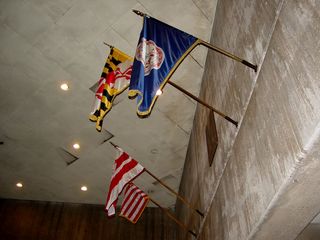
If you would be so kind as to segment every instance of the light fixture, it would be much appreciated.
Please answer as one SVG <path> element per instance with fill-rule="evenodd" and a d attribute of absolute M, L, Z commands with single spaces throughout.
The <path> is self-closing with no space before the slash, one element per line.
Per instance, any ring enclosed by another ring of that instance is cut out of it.
<path fill-rule="evenodd" d="M 66 83 L 62 83 L 64 84 L 61 84 L 60 88 L 65 91 L 66 91 L 70 88 L 69 87 Z"/>
<path fill-rule="evenodd" d="M 87 191 L 88 190 L 86 186 L 82 186 L 81 189 L 83 191 Z"/>
<path fill-rule="evenodd" d="M 73 146 L 74 149 L 79 149 L 80 147 L 81 146 L 77 143 L 74 143 Z"/>
<path fill-rule="evenodd" d="M 24 185 L 20 182 L 19 181 L 16 185 L 18 188 L 22 188 L 23 186 Z"/>
<path fill-rule="evenodd" d="M 157 96 L 159 96 L 163 93 L 162 92 L 159 88 L 156 93 Z"/>

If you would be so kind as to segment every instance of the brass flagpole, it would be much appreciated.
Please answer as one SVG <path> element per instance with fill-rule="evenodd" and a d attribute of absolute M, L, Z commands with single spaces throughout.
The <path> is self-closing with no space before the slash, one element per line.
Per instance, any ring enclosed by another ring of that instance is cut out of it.
<path fill-rule="evenodd" d="M 167 83 L 171 84 L 171 85 L 184 93 L 196 101 L 205 106 L 214 112 L 218 114 L 228 121 L 235 125 L 236 127 L 238 126 L 238 122 L 234 120 L 225 114 L 218 110 L 214 108 L 202 100 L 195 96 L 190 93 L 181 87 L 171 81 L 170 82 L 170 78 L 175 71 L 176 70 L 172 71 L 170 76 L 168 76 L 169 81 L 168 79 Z M 252 68 L 256 71 L 257 70 L 257 66 L 250 63 L 245 60 L 238 57 L 224 50 L 219 48 L 212 45 L 211 44 L 199 39 L 199 41 L 198 45 L 203 45 L 224 55 L 242 63 Z M 148 15 L 142 12 L 137 10 L 133 10 L 133 12 L 140 16 L 148 16 Z"/>
<path fill-rule="evenodd" d="M 112 49 L 113 48 L 115 47 L 105 42 L 103 42 L 103 43 Z"/>
<path fill-rule="evenodd" d="M 226 51 L 207 42 L 203 40 L 199 39 L 200 40 L 199 44 L 207 47 L 228 57 L 245 65 L 248 67 L 252 68 L 256 73 L 257 71 L 258 66 L 251 63 L 241 58 Z M 148 15 L 140 11 L 136 10 L 131 10 L 138 15 L 143 17 Z"/>
<path fill-rule="evenodd" d="M 167 83 L 168 83 L 174 87 L 181 91 L 196 101 L 205 106 L 214 112 L 218 114 L 228 121 L 235 125 L 237 128 L 238 126 L 238 122 L 234 120 L 220 111 L 214 108 L 202 100 L 195 96 L 178 85 L 169 80 Z"/>
<path fill-rule="evenodd" d="M 194 231 L 188 229 L 188 228 L 185 224 L 180 221 L 174 216 L 166 209 L 164 208 L 158 203 L 150 197 L 149 196 L 149 200 L 159 207 L 162 211 L 163 211 L 174 221 L 182 228 L 186 230 L 195 237 L 197 237 L 197 234 L 193 232 Z"/>
<path fill-rule="evenodd" d="M 258 66 L 251 63 L 232 54 L 224 50 L 209 43 L 200 39 L 200 43 L 199 44 L 207 47 L 228 57 L 233 59 L 234 60 L 239 62 L 251 68 L 256 72 L 257 72 L 257 70 Z"/>
<path fill-rule="evenodd" d="M 177 89 L 181 91 L 196 101 L 205 106 L 214 112 L 218 114 L 224 118 L 228 121 L 235 125 L 236 127 L 238 126 L 238 122 L 234 120 L 220 111 L 214 108 L 202 100 L 192 94 L 178 85 L 169 80 L 168 80 L 167 84 L 168 83 Z M 103 42 L 103 43 L 111 48 L 111 49 L 115 47 L 105 42 Z"/>
<path fill-rule="evenodd" d="M 181 196 L 170 187 L 167 185 L 153 174 L 148 170 L 146 168 L 143 170 L 156 180 L 162 185 L 166 188 L 184 203 L 191 209 L 192 209 L 198 213 L 201 217 L 204 217 L 204 214 L 199 210 L 194 207 Z M 109 142 L 114 148 L 119 149 L 119 146 L 110 141 Z"/>
<path fill-rule="evenodd" d="M 197 212 L 201 217 L 204 217 L 204 214 L 199 210 L 194 207 L 181 196 L 170 187 L 167 185 L 153 174 L 149 171 L 150 170 L 145 169 L 145 172 L 149 174 L 149 175 L 155 179 L 162 185 L 166 188 L 178 198 L 190 208 Z"/>

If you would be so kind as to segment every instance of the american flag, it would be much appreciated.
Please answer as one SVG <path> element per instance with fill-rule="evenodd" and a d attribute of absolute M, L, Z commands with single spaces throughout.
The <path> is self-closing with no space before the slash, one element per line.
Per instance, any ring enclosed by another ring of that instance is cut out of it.
<path fill-rule="evenodd" d="M 120 155 L 115 161 L 113 174 L 111 178 L 108 195 L 105 207 L 105 211 L 106 211 L 109 217 L 113 216 L 115 213 L 116 204 L 119 196 L 126 185 L 137 177 L 144 171 L 144 167 L 137 162 L 137 161 L 133 159 L 126 153 L 122 149 L 118 148 Z"/>
<path fill-rule="evenodd" d="M 148 195 L 144 193 L 144 192 L 131 182 L 126 186 L 125 191 L 125 193 L 121 208 L 120 216 L 124 217 L 133 223 L 136 223 L 140 217 L 145 208 L 148 203 L 149 199 Z"/>

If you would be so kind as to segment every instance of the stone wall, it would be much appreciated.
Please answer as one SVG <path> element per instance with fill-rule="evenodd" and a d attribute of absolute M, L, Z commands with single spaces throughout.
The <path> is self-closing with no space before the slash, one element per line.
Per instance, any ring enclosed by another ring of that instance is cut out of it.
<path fill-rule="evenodd" d="M 320 134 L 320 2 L 313 0 L 278 0 L 262 1 L 240 0 L 219 0 L 212 31 L 211 43 L 260 66 L 257 73 L 241 64 L 212 51 L 208 52 L 201 90 L 200 97 L 213 106 L 240 122 L 238 129 L 217 115 L 216 120 L 219 143 L 213 164 L 209 167 L 206 145 L 205 128 L 209 111 L 201 106 L 197 107 L 196 113 L 179 192 L 207 215 L 203 218 L 192 212 L 177 201 L 177 213 L 182 221 L 199 234 L 199 239 L 294 239 L 320 209 L 320 197 L 314 192 L 319 192 L 320 180 L 316 177 L 320 166 L 318 162 L 320 152 L 317 148 Z M 179 239 L 191 238 L 190 234 L 180 231 Z M 287 225 L 278 227 L 282 220 L 287 221 Z M 285 219 L 292 216 L 296 219 Z M 289 212 L 295 212 L 294 217 Z"/>

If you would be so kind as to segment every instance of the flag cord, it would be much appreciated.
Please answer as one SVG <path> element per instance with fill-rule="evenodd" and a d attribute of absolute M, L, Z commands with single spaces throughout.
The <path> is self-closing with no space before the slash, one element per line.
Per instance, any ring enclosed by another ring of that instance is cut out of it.
<path fill-rule="evenodd" d="M 194 207 L 181 196 L 170 187 L 167 185 L 162 181 L 150 172 L 149 170 L 145 169 L 145 172 L 149 174 L 149 175 L 155 179 L 162 185 L 165 187 L 178 198 L 190 208 L 197 212 L 201 217 L 204 217 L 204 214 L 199 210 Z"/>
<path fill-rule="evenodd" d="M 207 103 L 195 96 L 178 85 L 169 80 L 168 83 L 174 87 L 187 95 L 196 101 L 205 106 L 214 112 L 218 114 L 228 121 L 235 125 L 236 127 L 238 126 L 238 122 L 229 117 L 220 111 L 214 108 Z"/>
<path fill-rule="evenodd" d="M 166 209 L 161 206 L 161 205 L 151 198 L 149 196 L 149 200 L 159 207 L 162 211 L 163 211 L 174 221 L 181 227 L 186 230 L 195 237 L 197 237 L 197 234 L 190 230 L 188 228 L 185 224 L 180 221 L 174 216 Z"/>
<path fill-rule="evenodd" d="M 228 52 L 209 43 L 200 39 L 198 40 L 200 40 L 199 44 L 207 47 L 212 50 L 216 51 L 228 57 L 245 65 L 250 68 L 252 68 L 256 73 L 257 71 L 258 66 L 251 63 L 243 59 Z M 140 11 L 136 10 L 132 10 L 133 12 L 142 17 L 147 16 L 149 16 L 148 15 Z"/>

